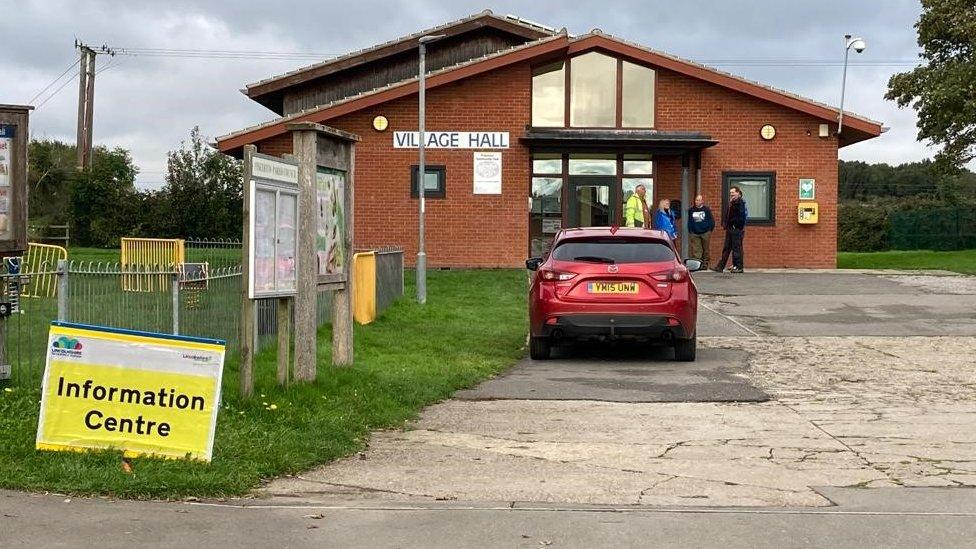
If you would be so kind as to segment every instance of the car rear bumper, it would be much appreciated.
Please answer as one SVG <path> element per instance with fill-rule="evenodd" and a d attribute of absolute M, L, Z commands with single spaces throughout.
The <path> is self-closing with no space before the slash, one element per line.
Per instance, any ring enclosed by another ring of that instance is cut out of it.
<path fill-rule="evenodd" d="M 549 317 L 542 327 L 541 332 L 544 337 L 578 339 L 620 339 L 625 338 L 659 340 L 686 339 L 691 336 L 677 317 L 664 314 L 587 314 L 569 313 Z"/>

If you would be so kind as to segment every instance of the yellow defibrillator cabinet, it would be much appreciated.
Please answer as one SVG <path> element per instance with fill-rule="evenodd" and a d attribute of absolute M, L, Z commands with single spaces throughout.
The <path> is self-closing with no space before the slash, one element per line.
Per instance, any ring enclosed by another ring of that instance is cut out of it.
<path fill-rule="evenodd" d="M 818 202 L 802 202 L 798 204 L 798 223 L 803 224 L 818 224 Z"/>

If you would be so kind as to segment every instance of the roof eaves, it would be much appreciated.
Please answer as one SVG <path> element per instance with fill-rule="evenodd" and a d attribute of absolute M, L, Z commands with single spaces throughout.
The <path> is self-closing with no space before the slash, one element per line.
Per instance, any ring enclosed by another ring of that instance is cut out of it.
<path fill-rule="evenodd" d="M 547 27 L 509 16 L 500 16 L 493 14 L 490 9 L 456 20 L 400 37 L 372 46 L 319 62 L 308 65 L 277 75 L 244 85 L 247 92 L 251 89 L 305 72 L 313 70 L 352 58 L 408 41 L 418 39 L 423 36 L 438 32 L 482 18 L 488 17 L 508 23 L 515 24 L 534 31 L 543 32 L 554 35 L 559 32 Z"/>

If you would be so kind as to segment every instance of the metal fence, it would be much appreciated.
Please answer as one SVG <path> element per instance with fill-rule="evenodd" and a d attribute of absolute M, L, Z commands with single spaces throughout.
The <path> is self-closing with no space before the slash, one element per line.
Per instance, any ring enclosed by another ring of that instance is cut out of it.
<path fill-rule="evenodd" d="M 890 223 L 889 240 L 891 249 L 898 250 L 959 250 L 976 248 L 976 212 L 970 208 L 940 208 L 915 211 L 899 211 L 890 213 Z"/>
<path fill-rule="evenodd" d="M 402 247 L 383 247 L 376 249 L 376 298 L 377 316 L 385 310 L 404 293 L 404 260 Z"/>
<path fill-rule="evenodd" d="M 239 258 L 237 264 L 190 270 L 183 265 L 124 268 L 119 264 L 62 261 L 57 265 L 43 265 L 30 275 L 0 273 L 0 284 L 9 301 L 18 301 L 17 311 L 2 324 L 5 361 L 12 366 L 11 378 L 16 385 L 38 386 L 43 372 L 48 330 L 51 321 L 58 320 L 164 333 L 173 333 L 226 340 L 229 354 L 238 352 L 240 339 L 241 270 Z M 402 251 L 390 247 L 377 253 L 377 313 L 381 312 L 403 293 L 403 268 Z M 276 343 L 277 323 L 277 307 L 274 299 L 258 300 L 256 332 L 253 336 L 256 350 Z M 192 255 L 189 249 L 197 249 L 201 257 L 220 259 L 220 255 L 235 251 L 232 244 L 212 246 L 221 241 L 196 241 L 207 244 L 187 249 L 188 262 Z M 57 289 L 53 294 L 34 297 L 19 297 L 32 282 L 47 277 L 55 278 Z M 317 301 L 317 316 L 320 326 L 331 322 L 332 291 L 322 291 Z M 169 283 L 156 285 L 155 291 L 131 291 L 131 281 L 140 278 L 162 279 Z M 237 243 L 238 259 L 241 246 Z"/>

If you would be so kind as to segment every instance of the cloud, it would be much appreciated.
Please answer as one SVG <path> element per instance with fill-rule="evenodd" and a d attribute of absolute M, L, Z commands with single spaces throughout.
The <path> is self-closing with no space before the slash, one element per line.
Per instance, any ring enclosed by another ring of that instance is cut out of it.
<path fill-rule="evenodd" d="M 89 2 L 0 0 L 0 52 L 0 78 L 5 83 L 0 102 L 24 103 L 76 59 L 75 36 L 94 45 L 151 48 L 346 53 L 477 12 L 487 7 L 480 2 L 415 0 L 338 2 L 173 1 L 99 1 Z M 497 2 L 490 6 L 496 13 L 510 13 L 580 34 L 599 26 L 603 31 L 684 57 L 703 60 L 792 59 L 842 60 L 844 32 L 863 35 L 870 48 L 856 60 L 913 59 L 917 52 L 913 24 L 921 10 L 917 2 L 905 0 L 854 2 L 835 0 L 806 3 L 748 0 L 736 2 L 687 1 L 615 1 L 569 5 L 562 1 L 542 0 L 533 3 Z M 215 136 L 272 118 L 274 114 L 238 93 L 243 85 L 311 63 L 307 60 L 186 59 L 137 56 L 98 57 L 98 68 L 110 67 L 96 77 L 95 141 L 99 144 L 129 148 L 142 171 L 138 184 L 157 187 L 163 180 L 167 153 L 198 124 L 206 136 Z M 893 127 L 884 137 L 844 149 L 841 157 L 893 163 L 916 160 L 933 154 L 927 146 L 915 142 L 915 113 L 898 109 L 883 98 L 889 76 L 905 67 L 861 66 L 850 68 L 847 107 Z M 839 99 L 840 67 L 724 65 L 723 69 L 834 105 Z M 77 92 L 76 80 L 32 115 L 33 135 L 74 141 Z"/>

